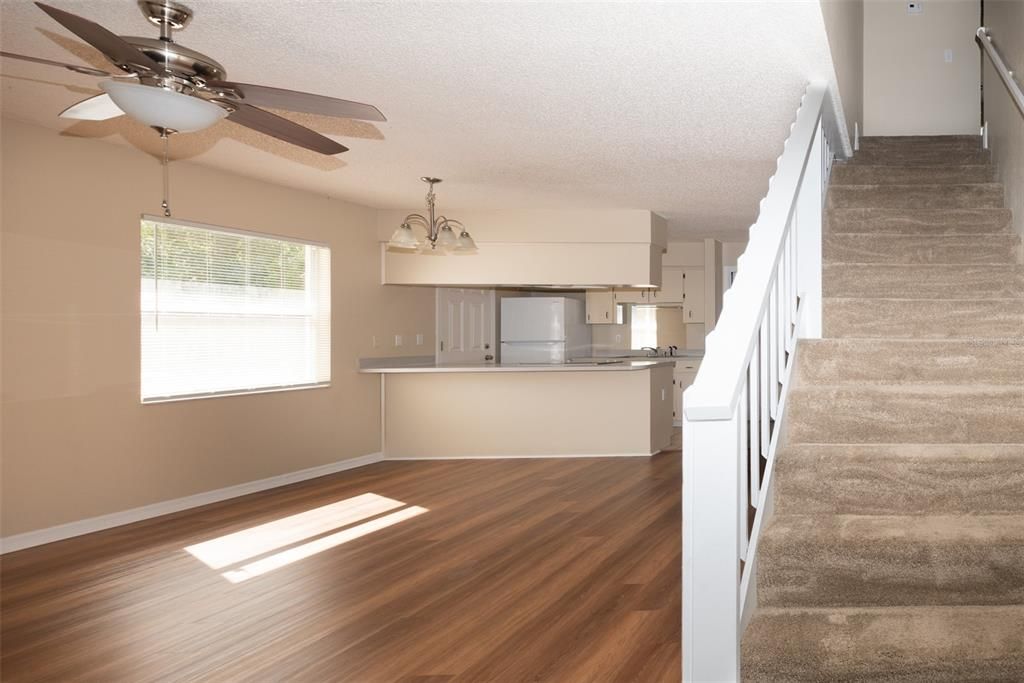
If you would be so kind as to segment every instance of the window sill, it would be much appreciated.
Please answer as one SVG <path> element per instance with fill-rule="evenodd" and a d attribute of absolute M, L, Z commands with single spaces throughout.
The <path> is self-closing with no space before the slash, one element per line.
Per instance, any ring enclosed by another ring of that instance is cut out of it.
<path fill-rule="evenodd" d="M 146 405 L 217 398 L 233 397 L 286 392 L 330 388 L 330 382 L 318 383 L 280 386 L 206 393 L 146 398 L 141 399 L 141 404 Z"/>

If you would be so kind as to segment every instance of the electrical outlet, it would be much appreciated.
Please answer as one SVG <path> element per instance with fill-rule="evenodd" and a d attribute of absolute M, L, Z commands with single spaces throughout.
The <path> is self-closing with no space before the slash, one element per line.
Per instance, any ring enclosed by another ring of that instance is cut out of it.
<path fill-rule="evenodd" d="M 421 333 L 417 333 L 415 338 L 417 347 L 418 346 L 422 346 L 424 343 L 424 335 Z"/>
<path fill-rule="evenodd" d="M 371 341 L 372 348 L 376 349 L 380 347 L 380 341 L 378 337 L 376 336 L 372 336 Z"/>
<path fill-rule="evenodd" d="M 394 339 L 394 346 L 397 347 L 401 347 L 403 344 L 403 340 L 402 335 L 395 334 Z"/>
<path fill-rule="evenodd" d="M 908 2 L 907 3 L 907 14 L 919 14 L 923 13 L 923 0 L 913 0 Z"/>
<path fill-rule="evenodd" d="M 944 61 L 947 63 L 953 63 L 953 50 L 947 47 L 944 51 Z"/>

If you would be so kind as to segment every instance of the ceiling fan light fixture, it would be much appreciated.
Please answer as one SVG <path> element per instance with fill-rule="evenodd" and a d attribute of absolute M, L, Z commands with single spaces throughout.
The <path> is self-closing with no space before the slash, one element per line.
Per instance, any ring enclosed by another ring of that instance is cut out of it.
<path fill-rule="evenodd" d="M 148 126 L 182 133 L 199 131 L 212 126 L 228 114 L 227 110 L 209 101 L 160 87 L 120 81 L 105 81 L 99 85 L 123 112 Z"/>

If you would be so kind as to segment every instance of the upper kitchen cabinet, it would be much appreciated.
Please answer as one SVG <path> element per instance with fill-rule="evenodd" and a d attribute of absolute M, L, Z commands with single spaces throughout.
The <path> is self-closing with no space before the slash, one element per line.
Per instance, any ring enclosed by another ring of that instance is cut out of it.
<path fill-rule="evenodd" d="M 705 272 L 703 268 L 686 268 L 681 270 L 684 290 L 683 305 L 684 323 L 703 323 L 705 319 L 705 310 L 706 306 L 705 295 Z"/>
<path fill-rule="evenodd" d="M 648 289 L 617 288 L 615 292 L 616 303 L 633 304 L 644 304 L 648 303 Z"/>
<path fill-rule="evenodd" d="M 617 320 L 616 297 L 614 290 L 608 289 L 606 290 L 587 290 L 586 295 L 586 322 L 590 324 L 614 324 L 622 320 Z"/>
<path fill-rule="evenodd" d="M 381 242 L 383 284 L 467 287 L 533 286 L 594 287 L 661 287 L 662 255 L 667 243 L 665 219 L 649 211 L 639 210 L 575 211 L 559 210 L 452 211 L 453 217 L 463 222 L 471 232 L 478 247 L 476 254 L 439 256 L 387 250 L 386 241 L 405 216 L 405 212 L 378 211 L 378 237 Z"/>
<path fill-rule="evenodd" d="M 679 267 L 664 267 L 661 272 L 661 286 L 657 288 L 616 288 L 616 302 L 621 303 L 655 305 L 662 304 L 682 304 L 684 300 L 683 269 Z"/>
<path fill-rule="evenodd" d="M 647 303 L 656 304 L 684 304 L 684 272 L 682 268 L 678 267 L 666 267 L 662 269 L 662 283 L 660 288 L 650 290 Z"/>

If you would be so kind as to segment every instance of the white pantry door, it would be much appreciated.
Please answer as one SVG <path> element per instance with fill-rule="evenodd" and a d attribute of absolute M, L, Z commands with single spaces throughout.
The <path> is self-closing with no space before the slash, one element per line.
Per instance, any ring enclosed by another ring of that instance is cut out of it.
<path fill-rule="evenodd" d="M 495 334 L 495 290 L 438 288 L 436 292 L 436 312 L 437 338 L 436 358 L 439 363 L 474 362 L 493 361 L 495 356 L 494 338 Z"/>

